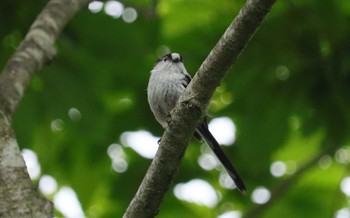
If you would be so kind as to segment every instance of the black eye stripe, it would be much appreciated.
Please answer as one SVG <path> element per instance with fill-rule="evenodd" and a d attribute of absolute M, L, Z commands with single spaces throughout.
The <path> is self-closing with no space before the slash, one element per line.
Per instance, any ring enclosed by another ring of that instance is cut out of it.
<path fill-rule="evenodd" d="M 172 60 L 171 59 L 171 53 L 170 53 L 168 54 L 167 54 L 159 58 L 156 63 L 158 63 L 162 61 Z"/>
<path fill-rule="evenodd" d="M 158 63 L 162 61 L 165 61 L 163 62 L 168 61 L 172 61 L 173 60 L 172 57 L 172 53 L 169 53 L 159 58 L 156 63 Z M 180 56 L 180 62 L 183 62 L 183 59 L 181 55 Z"/>
<path fill-rule="evenodd" d="M 170 52 L 168 55 L 167 53 L 164 57 L 163 55 L 164 60 L 172 60 L 172 57 Z"/>

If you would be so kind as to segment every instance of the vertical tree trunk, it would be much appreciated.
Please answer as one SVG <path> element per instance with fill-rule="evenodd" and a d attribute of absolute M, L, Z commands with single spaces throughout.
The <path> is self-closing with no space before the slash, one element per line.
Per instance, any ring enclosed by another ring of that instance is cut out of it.
<path fill-rule="evenodd" d="M 30 179 L 13 130 L 11 126 L 12 116 L 28 85 L 33 75 L 42 68 L 45 63 L 53 58 L 55 51 L 53 46 L 54 42 L 67 22 L 76 12 L 87 4 L 90 0 L 51 0 L 45 7 L 34 22 L 26 36 L 13 56 L 9 59 L 0 76 L 0 217 L 18 218 L 29 217 L 53 217 L 53 210 L 52 203 L 45 198 L 41 197 L 33 185 Z"/>

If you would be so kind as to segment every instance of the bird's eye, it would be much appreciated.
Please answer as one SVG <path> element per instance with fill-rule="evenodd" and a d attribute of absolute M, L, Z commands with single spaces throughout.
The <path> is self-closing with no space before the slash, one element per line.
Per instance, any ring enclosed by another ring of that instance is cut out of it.
<path fill-rule="evenodd" d="M 164 62 L 168 61 L 168 58 L 164 58 L 163 62 L 164 60 Z"/>

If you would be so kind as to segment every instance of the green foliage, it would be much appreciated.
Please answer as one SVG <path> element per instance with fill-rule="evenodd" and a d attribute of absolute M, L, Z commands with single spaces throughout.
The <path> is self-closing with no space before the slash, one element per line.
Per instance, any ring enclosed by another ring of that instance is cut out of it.
<path fill-rule="evenodd" d="M 346 206 L 348 201 L 339 188 L 341 180 L 349 173 L 349 162 L 335 161 L 334 152 L 349 143 L 350 131 L 350 43 L 350 8 L 347 0 L 329 1 L 278 1 L 265 21 L 214 95 L 209 111 L 210 117 L 229 116 L 235 123 L 237 130 L 235 146 L 224 148 L 241 173 L 247 184 L 249 191 L 247 196 L 243 197 L 236 191 L 222 188 L 218 181 L 219 171 L 204 171 L 197 163 L 201 148 L 195 141 L 190 145 L 174 184 L 200 178 L 209 182 L 221 195 L 220 201 L 214 209 L 178 200 L 170 189 L 158 217 L 215 217 L 230 210 L 237 210 L 244 213 L 257 206 L 251 200 L 252 191 L 258 186 L 263 186 L 271 191 L 279 184 L 295 176 L 295 171 L 320 154 L 328 151 L 331 158 L 331 164 L 324 169 L 316 163 L 297 178 L 286 192 L 256 217 L 333 217 L 336 211 Z M 146 90 L 149 74 L 155 60 L 166 47 L 182 54 L 188 71 L 193 75 L 243 5 L 244 1 L 180 0 L 169 0 L 159 1 L 155 8 L 153 1 L 147 0 L 139 1 L 131 0 L 123 2 L 126 7 L 135 7 L 138 13 L 137 21 L 130 23 L 107 16 L 103 11 L 95 14 L 87 10 L 80 12 L 66 27 L 56 44 L 57 56 L 51 65 L 47 66 L 35 76 L 16 112 L 13 122 L 21 148 L 29 148 L 37 153 L 42 173 L 52 175 L 58 182 L 59 186 L 69 186 L 75 189 L 87 217 L 121 217 L 146 172 L 150 160 L 144 158 L 128 147 L 124 147 L 129 168 L 123 173 L 113 172 L 107 150 L 111 143 L 122 143 L 119 136 L 126 131 L 147 130 L 158 136 L 162 135 L 162 129 L 156 122 L 147 105 Z M 0 2 L 1 17 L 0 34 L 1 43 L 0 64 L 4 65 L 46 2 L 41 0 L 33 4 L 20 0 Z M 273 177 L 270 172 L 270 165 L 279 159 L 287 164 L 287 173 L 281 177 Z M 79 119 L 71 119 L 67 111 L 76 107 L 82 115 Z M 52 120 L 60 119 L 63 130 L 52 131 Z"/>

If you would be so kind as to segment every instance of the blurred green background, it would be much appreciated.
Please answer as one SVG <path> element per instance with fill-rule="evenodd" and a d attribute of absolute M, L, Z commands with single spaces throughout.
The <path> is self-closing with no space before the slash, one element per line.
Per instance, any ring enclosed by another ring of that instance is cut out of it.
<path fill-rule="evenodd" d="M 350 187 L 350 7 L 349 0 L 325 1 L 286 0 L 277 2 L 256 34 L 215 93 L 209 109 L 209 119 L 222 118 L 233 122 L 236 129 L 232 146 L 224 148 L 244 179 L 250 192 L 244 197 L 236 190 L 232 190 L 232 185 L 210 154 L 206 146 L 192 140 L 174 183 L 166 197 L 158 216 L 163 218 L 184 217 L 206 217 L 237 218 L 246 215 L 250 217 L 330 217 L 343 218 L 350 217 L 349 205 Z M 163 131 L 156 122 L 147 104 L 146 91 L 149 74 L 156 59 L 169 50 L 181 53 L 189 73 L 193 75 L 245 2 L 241 0 L 127 0 L 122 1 L 95 2 L 81 12 L 67 25 L 56 43 L 57 57 L 34 77 L 14 116 L 13 124 L 33 181 L 44 195 L 55 202 L 57 217 L 89 217 L 94 218 L 121 217 L 137 189 L 151 161 L 133 148 L 136 143 L 145 150 L 152 151 Z M 46 4 L 45 0 L 36 0 L 35 4 L 24 0 L 1 0 L 0 5 L 0 64 L 2 68 L 25 35 L 34 19 Z"/>

